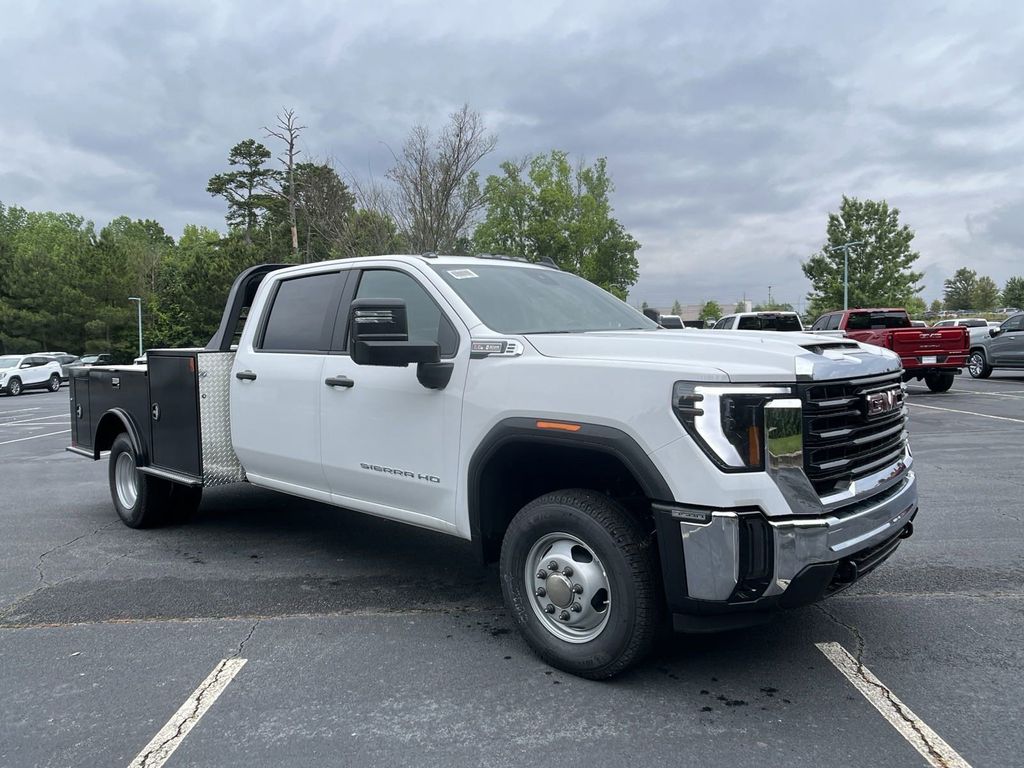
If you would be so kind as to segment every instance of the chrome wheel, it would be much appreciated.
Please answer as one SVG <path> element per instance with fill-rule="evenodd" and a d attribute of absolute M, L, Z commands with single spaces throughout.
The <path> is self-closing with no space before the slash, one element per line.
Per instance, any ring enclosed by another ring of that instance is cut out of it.
<path fill-rule="evenodd" d="M 984 367 L 984 360 L 980 353 L 975 352 L 969 357 L 968 364 L 968 370 L 973 377 L 980 377 Z"/>
<path fill-rule="evenodd" d="M 119 503 L 127 510 L 133 509 L 138 497 L 138 476 L 134 459 L 129 453 L 123 452 L 118 456 L 115 466 L 115 487 Z"/>
<path fill-rule="evenodd" d="M 611 605 L 610 585 L 605 569 L 591 547 L 571 534 L 558 532 L 545 535 L 534 544 L 526 559 L 524 576 L 527 592 L 533 596 L 531 605 L 542 626 L 559 639 L 574 643 L 583 643 L 594 639 L 601 633 L 608 621 Z"/>
<path fill-rule="evenodd" d="M 8 390 L 11 395 L 14 396 L 20 395 L 22 387 L 21 383 L 19 379 L 12 379 L 8 385 Z"/>
<path fill-rule="evenodd" d="M 50 378 L 49 384 L 49 390 L 52 392 L 56 392 L 60 390 L 61 384 L 61 379 L 55 375 Z"/>

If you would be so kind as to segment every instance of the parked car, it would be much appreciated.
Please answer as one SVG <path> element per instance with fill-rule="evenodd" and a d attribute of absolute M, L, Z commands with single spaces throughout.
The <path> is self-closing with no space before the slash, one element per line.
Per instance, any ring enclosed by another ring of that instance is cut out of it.
<path fill-rule="evenodd" d="M 911 320 L 911 327 L 921 328 L 928 327 L 927 323 L 923 320 Z"/>
<path fill-rule="evenodd" d="M 28 389 L 48 389 L 53 392 L 59 391 L 61 384 L 61 367 L 58 361 L 52 358 L 36 355 L 8 355 L 0 358 L 0 392 L 16 396 Z"/>
<path fill-rule="evenodd" d="M 542 264 L 432 255 L 367 257 L 287 267 L 253 267 L 240 275 L 231 290 L 218 331 L 204 349 L 149 349 L 147 367 L 91 368 L 71 379 L 71 451 L 97 461 L 109 450 L 109 482 L 114 510 L 126 525 L 137 529 L 188 516 L 207 487 L 241 481 L 465 538 L 484 562 L 495 562 L 511 620 L 543 660 L 588 679 L 609 677 L 640 661 L 662 630 L 661 616 L 682 632 L 720 630 L 761 622 L 776 610 L 814 603 L 850 585 L 887 559 L 912 532 L 919 499 L 906 430 L 900 359 L 890 351 L 837 338 L 828 357 L 803 334 L 669 332 L 592 283 Z M 229 348 L 246 309 L 247 315 L 235 353 Z"/>
<path fill-rule="evenodd" d="M 946 392 L 952 385 L 955 377 L 967 362 L 970 341 L 965 327 L 913 328 L 906 310 L 901 308 L 859 308 L 827 313 L 816 320 L 812 330 L 844 330 L 848 338 L 893 350 L 900 356 L 904 371 L 903 380 L 922 379 L 932 392 Z"/>
<path fill-rule="evenodd" d="M 41 352 L 36 355 L 47 357 L 57 360 L 61 367 L 61 375 L 62 381 L 67 382 L 70 374 L 70 369 L 73 365 L 77 364 L 80 359 L 79 357 L 65 352 Z"/>
<path fill-rule="evenodd" d="M 989 327 L 988 322 L 982 318 L 958 318 L 942 320 L 937 322 L 931 327 L 964 327 L 968 329 L 971 343 L 976 342 L 988 337 L 988 331 Z"/>
<path fill-rule="evenodd" d="M 79 365 L 85 366 L 102 365 L 108 365 L 113 363 L 113 358 L 111 354 L 107 353 L 101 353 L 82 356 L 79 361 Z"/>
<path fill-rule="evenodd" d="M 972 343 L 967 365 L 969 373 L 975 378 L 988 378 L 994 369 L 1024 369 L 1024 313 L 1019 313 L 1007 319 L 997 329 L 989 329 L 987 337 Z"/>

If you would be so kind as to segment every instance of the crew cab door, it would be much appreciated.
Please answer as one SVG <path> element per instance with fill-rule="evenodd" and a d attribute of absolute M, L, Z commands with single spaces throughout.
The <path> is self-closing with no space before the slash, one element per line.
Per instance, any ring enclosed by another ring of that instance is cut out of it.
<path fill-rule="evenodd" d="M 245 328 L 232 369 L 230 385 L 230 418 L 233 447 L 252 483 L 325 500 L 330 498 L 321 464 L 320 433 L 322 373 L 346 275 L 336 268 L 269 280 L 269 293 L 257 316 L 246 321 L 257 325 Z"/>
<path fill-rule="evenodd" d="M 353 269 L 337 320 L 331 355 L 327 358 L 321 383 L 323 468 L 335 504 L 448 531 L 455 522 L 462 403 L 470 351 L 468 329 L 432 285 L 406 266 L 389 267 Z M 348 303 L 354 299 L 386 299 L 403 299 L 406 303 L 410 341 L 439 343 L 442 362 L 454 363 L 452 375 L 444 389 L 428 389 L 417 380 L 417 366 L 397 367 L 355 364 L 348 353 Z"/>
<path fill-rule="evenodd" d="M 988 343 L 991 364 L 998 366 L 1024 366 L 1024 313 L 1010 318 L 1001 324 L 1001 333 Z"/>

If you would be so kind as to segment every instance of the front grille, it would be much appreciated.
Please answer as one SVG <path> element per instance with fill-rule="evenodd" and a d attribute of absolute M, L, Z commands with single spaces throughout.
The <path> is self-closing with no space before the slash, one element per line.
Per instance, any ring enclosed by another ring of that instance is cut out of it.
<path fill-rule="evenodd" d="M 800 383 L 799 390 L 803 405 L 804 470 L 815 489 L 822 497 L 842 488 L 852 480 L 865 476 L 899 460 L 904 455 L 906 438 L 905 426 L 907 415 L 901 383 L 901 374 L 897 373 L 847 380 Z M 868 398 L 895 391 L 896 408 L 876 415 L 869 415 Z"/>

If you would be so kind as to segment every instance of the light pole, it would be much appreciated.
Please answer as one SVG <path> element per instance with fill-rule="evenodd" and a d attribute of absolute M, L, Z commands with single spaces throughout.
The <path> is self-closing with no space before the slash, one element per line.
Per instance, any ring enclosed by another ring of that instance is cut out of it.
<path fill-rule="evenodd" d="M 842 250 L 844 254 L 844 310 L 848 309 L 848 260 L 849 248 L 856 245 L 864 244 L 865 241 L 852 241 L 841 245 L 825 248 L 826 251 L 830 252 L 838 250 Z"/>
<path fill-rule="evenodd" d="M 138 336 L 139 352 L 138 356 L 142 358 L 143 352 L 143 345 L 142 322 L 141 303 L 142 299 L 139 297 L 129 297 L 129 301 L 137 302 L 138 316 Z"/>

